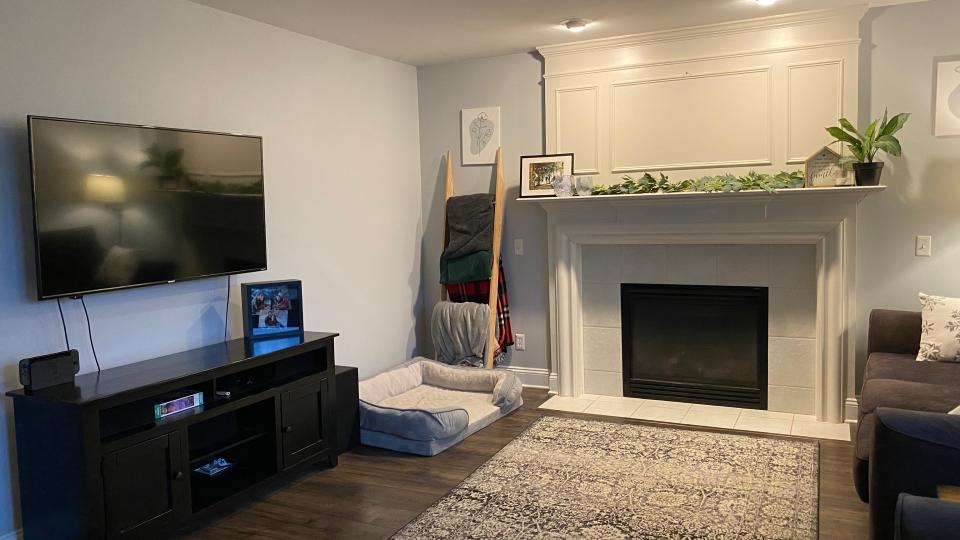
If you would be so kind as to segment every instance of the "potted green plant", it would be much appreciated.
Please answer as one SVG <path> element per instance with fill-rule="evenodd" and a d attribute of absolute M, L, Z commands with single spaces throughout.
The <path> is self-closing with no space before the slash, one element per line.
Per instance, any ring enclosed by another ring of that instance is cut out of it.
<path fill-rule="evenodd" d="M 900 156 L 902 151 L 900 142 L 894 135 L 902 128 L 909 118 L 910 113 L 901 113 L 889 118 L 886 110 L 883 118 L 874 120 L 862 134 L 845 117 L 839 120 L 840 127 L 826 127 L 827 132 L 838 141 L 845 143 L 851 155 L 841 158 L 841 164 L 852 164 L 855 174 L 856 184 L 861 186 L 870 185 L 878 185 L 881 176 L 884 163 L 875 161 L 876 154 L 881 150 L 892 156 Z"/>

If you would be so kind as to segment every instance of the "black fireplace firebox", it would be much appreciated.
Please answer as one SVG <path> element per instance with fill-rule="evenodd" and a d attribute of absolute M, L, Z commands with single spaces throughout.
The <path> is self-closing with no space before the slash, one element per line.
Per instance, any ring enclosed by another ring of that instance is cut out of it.
<path fill-rule="evenodd" d="M 767 338 L 768 290 L 764 287 L 664 285 L 647 284 L 621 284 L 623 375 L 623 396 L 760 409 L 767 409 Z"/>

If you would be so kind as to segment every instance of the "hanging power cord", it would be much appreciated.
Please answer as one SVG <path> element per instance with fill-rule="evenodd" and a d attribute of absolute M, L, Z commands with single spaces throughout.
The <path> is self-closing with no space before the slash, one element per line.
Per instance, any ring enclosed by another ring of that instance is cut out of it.
<path fill-rule="evenodd" d="M 224 342 L 228 341 L 229 319 L 230 294 L 231 292 L 231 276 L 227 274 L 227 285 L 225 307 L 225 312 L 224 319 L 225 317 L 224 328 Z"/>
<path fill-rule="evenodd" d="M 62 324 L 64 337 L 66 345 L 66 350 L 70 350 L 70 343 L 66 325 L 64 315 L 60 298 L 57 298 L 57 303 L 60 316 Z"/>
<path fill-rule="evenodd" d="M 86 304 L 83 296 L 80 296 L 79 298 L 81 302 L 85 316 L 88 331 L 88 335 L 91 348 L 97 367 L 98 374 L 101 370 L 100 363 L 99 364 L 98 355 L 95 346 L 92 331 L 90 319 Z"/>

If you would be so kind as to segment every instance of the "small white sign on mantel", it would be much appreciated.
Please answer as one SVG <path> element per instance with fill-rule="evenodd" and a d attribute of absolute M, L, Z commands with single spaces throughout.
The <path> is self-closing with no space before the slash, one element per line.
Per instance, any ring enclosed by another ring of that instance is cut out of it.
<path fill-rule="evenodd" d="M 804 174 L 805 183 L 804 187 L 811 188 L 845 186 L 854 184 L 854 178 L 848 167 L 841 165 L 841 155 L 829 147 L 823 147 L 806 160 Z"/>

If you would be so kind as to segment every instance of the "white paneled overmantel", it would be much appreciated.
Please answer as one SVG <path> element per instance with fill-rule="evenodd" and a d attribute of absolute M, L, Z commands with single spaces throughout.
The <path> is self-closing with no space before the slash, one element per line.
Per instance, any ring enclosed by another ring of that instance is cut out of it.
<path fill-rule="evenodd" d="M 545 59 L 546 140 L 548 153 L 574 152 L 577 174 L 596 174 L 604 184 L 629 173 L 665 171 L 677 179 L 748 169 L 767 171 L 791 170 L 832 139 L 823 130 L 843 116 L 856 116 L 858 102 L 859 23 L 867 7 L 835 9 L 542 47 L 538 49 Z"/>
<path fill-rule="evenodd" d="M 843 422 L 845 402 L 855 396 L 855 330 L 856 228 L 858 203 L 865 197 L 883 190 L 884 186 L 781 190 L 777 193 L 755 192 L 727 193 L 683 193 L 523 199 L 519 203 L 540 205 L 547 211 L 548 239 L 551 358 L 551 380 L 557 381 L 555 390 L 565 397 L 584 394 L 583 247 L 589 245 L 643 246 L 648 245 L 810 245 L 815 253 L 816 297 L 814 403 L 812 408 L 819 421 Z"/>

